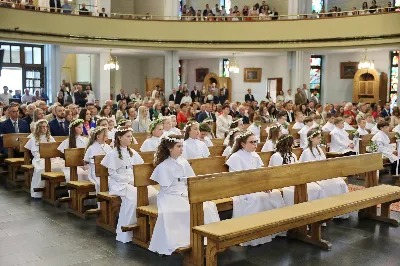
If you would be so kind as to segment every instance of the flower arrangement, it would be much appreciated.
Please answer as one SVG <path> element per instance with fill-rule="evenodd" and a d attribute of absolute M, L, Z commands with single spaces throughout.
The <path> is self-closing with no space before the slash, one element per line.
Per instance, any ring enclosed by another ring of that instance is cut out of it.
<path fill-rule="evenodd" d="M 352 139 L 356 138 L 360 138 L 360 135 L 358 131 L 356 130 L 350 130 L 349 132 L 348 130 L 349 135 L 350 135 L 354 138 Z"/>
<path fill-rule="evenodd" d="M 376 143 L 375 142 L 371 140 L 372 141 L 369 141 L 366 147 L 366 151 L 369 153 L 377 152 L 378 151 L 378 147 Z"/>
<path fill-rule="evenodd" d="M 400 140 L 400 132 L 396 132 L 395 136 L 396 140 Z"/>

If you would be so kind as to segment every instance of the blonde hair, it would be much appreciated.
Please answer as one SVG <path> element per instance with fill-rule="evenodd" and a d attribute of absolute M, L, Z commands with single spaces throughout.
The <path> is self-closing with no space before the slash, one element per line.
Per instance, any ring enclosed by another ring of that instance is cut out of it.
<path fill-rule="evenodd" d="M 88 144 L 86 148 L 86 150 L 92 145 L 93 145 L 96 140 L 97 142 L 97 136 L 101 134 L 103 132 L 107 130 L 108 130 L 108 128 L 100 126 L 99 126 L 95 128 L 91 131 L 91 132 Z"/>
<path fill-rule="evenodd" d="M 40 126 L 42 123 L 46 123 L 47 127 L 48 125 L 48 121 L 43 119 L 37 121 L 35 128 L 34 134 L 33 135 L 35 139 L 38 143 L 40 142 L 41 130 Z M 49 127 L 47 128 L 46 137 L 47 141 L 50 142 L 50 131 Z"/>

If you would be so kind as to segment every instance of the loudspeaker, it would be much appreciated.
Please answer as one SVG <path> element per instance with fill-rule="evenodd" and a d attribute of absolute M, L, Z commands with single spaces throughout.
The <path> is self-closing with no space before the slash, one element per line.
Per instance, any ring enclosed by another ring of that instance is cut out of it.
<path fill-rule="evenodd" d="M 3 61 L 4 53 L 4 49 L 0 49 L 0 75 L 1 77 L 1 73 Z"/>

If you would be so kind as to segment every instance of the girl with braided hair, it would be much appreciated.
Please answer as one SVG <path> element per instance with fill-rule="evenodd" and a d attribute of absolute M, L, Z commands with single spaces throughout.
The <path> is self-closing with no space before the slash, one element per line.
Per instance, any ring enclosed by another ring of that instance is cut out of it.
<path fill-rule="evenodd" d="M 150 178 L 155 181 L 160 185 L 160 190 L 157 196 L 158 217 L 154 229 L 151 241 L 148 249 L 163 255 L 171 255 L 176 249 L 189 246 L 190 244 L 190 207 L 188 199 L 187 179 L 195 175 L 188 161 L 181 156 L 183 151 L 183 141 L 182 136 L 178 135 L 163 136 L 156 152 L 154 163 L 155 168 Z M 211 202 L 203 202 L 205 224 L 219 221 L 219 215 L 215 203 Z"/>
<path fill-rule="evenodd" d="M 199 123 L 195 121 L 191 121 L 186 124 L 186 125 L 185 129 L 183 149 L 182 157 L 186 159 L 190 159 L 205 158 L 209 157 L 210 155 L 209 149 L 205 143 L 199 140 L 200 133 L 199 128 Z"/>
<path fill-rule="evenodd" d="M 65 149 L 72 148 L 86 148 L 88 143 L 88 138 L 82 136 L 83 132 L 83 126 L 84 120 L 82 119 L 75 119 L 69 124 L 70 133 L 69 137 L 65 140 L 59 145 L 58 150 L 63 153 Z M 77 171 L 78 173 L 78 180 L 88 180 L 87 175 L 88 177 L 88 171 L 83 167 L 78 167 Z M 70 182 L 70 168 L 65 166 L 62 170 L 65 176 L 66 182 Z"/>
<path fill-rule="evenodd" d="M 231 154 L 226 162 L 229 168 L 229 172 L 240 171 L 260 168 L 264 165 L 259 155 L 255 151 L 257 147 L 257 140 L 253 133 L 249 131 L 246 131 L 239 134 L 235 139 Z M 284 207 L 284 203 L 280 191 L 275 189 L 270 192 L 260 192 L 233 197 L 233 218 L 252 214 L 272 209 Z M 266 243 L 272 241 L 272 236 L 268 236 L 240 244 L 247 247 L 249 245 L 254 246 Z"/>
<path fill-rule="evenodd" d="M 268 138 L 263 146 L 261 150 L 261 152 L 267 152 L 274 151 L 276 146 L 276 141 L 277 143 L 278 139 L 282 134 L 281 127 L 276 125 L 269 127 L 269 131 Z"/>
<path fill-rule="evenodd" d="M 122 232 L 121 226 L 133 225 L 137 223 L 136 213 L 137 203 L 137 189 L 134 185 L 133 166 L 139 164 L 145 163 L 138 153 L 129 147 L 132 141 L 133 131 L 131 127 L 118 127 L 115 134 L 115 146 L 104 158 L 101 163 L 104 167 L 108 168 L 109 178 L 109 194 L 112 195 L 120 196 L 122 201 L 118 221 L 116 232 L 117 234 L 116 240 L 125 243 L 132 241 L 133 234 L 132 231 L 128 232 Z M 153 186 L 148 186 L 149 204 L 156 204 L 156 199 L 157 191 Z"/>
<path fill-rule="evenodd" d="M 96 193 L 100 192 L 100 178 L 96 176 L 94 156 L 105 155 L 113 149 L 109 145 L 105 143 L 107 139 L 108 130 L 107 127 L 102 126 L 98 126 L 90 131 L 90 138 L 85 152 L 84 159 L 85 163 L 89 165 L 88 172 L 88 179 L 95 185 Z M 106 119 L 106 125 L 107 123 L 107 117 Z M 99 121 L 100 119 L 96 120 Z"/>
<path fill-rule="evenodd" d="M 294 140 L 291 135 L 282 135 L 278 140 L 276 147 L 276 151 L 271 157 L 269 163 L 269 167 L 298 163 L 296 155 L 292 151 Z M 320 186 L 317 183 L 313 182 L 307 184 L 308 199 L 309 201 L 324 198 L 325 196 L 324 192 Z M 287 187 L 283 188 L 283 198 L 286 206 L 294 205 L 294 186 L 290 186 L 292 187 Z"/>
<path fill-rule="evenodd" d="M 29 150 L 30 150 L 33 157 L 32 162 L 34 169 L 31 184 L 31 198 L 42 198 L 42 192 L 34 192 L 34 188 L 45 188 L 45 182 L 41 180 L 41 175 L 44 171 L 44 159 L 40 159 L 39 146 L 40 143 L 44 143 L 55 142 L 54 138 L 50 135 L 50 131 L 47 120 L 41 119 L 36 122 L 36 126 L 31 138 L 29 140 L 24 147 Z M 52 171 L 60 171 L 64 166 L 64 161 L 59 158 L 52 158 L 51 161 Z"/>
<path fill-rule="evenodd" d="M 155 119 L 150 123 L 149 128 L 149 132 L 151 137 L 145 140 L 142 145 L 140 149 L 141 152 L 156 151 L 159 144 L 160 144 L 162 133 L 163 135 L 163 119 Z"/>
<path fill-rule="evenodd" d="M 321 131 L 314 129 L 309 131 L 307 135 L 308 139 L 308 146 L 302 153 L 300 157 L 299 162 L 309 162 L 322 160 L 326 160 L 326 156 L 319 146 L 321 143 Z M 329 197 L 342 194 L 349 192 L 347 185 L 342 178 L 338 177 L 339 178 L 334 178 L 320 181 L 316 182 L 324 191 L 324 196 Z M 342 218 L 344 219 L 350 216 L 346 214 L 335 218 Z"/>

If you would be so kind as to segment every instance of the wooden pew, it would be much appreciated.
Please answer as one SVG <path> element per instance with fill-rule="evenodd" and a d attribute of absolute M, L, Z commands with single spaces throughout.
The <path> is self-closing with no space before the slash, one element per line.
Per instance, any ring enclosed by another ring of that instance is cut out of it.
<path fill-rule="evenodd" d="M 121 202 L 121 198 L 118 196 L 109 195 L 108 178 L 108 169 L 101 165 L 104 155 L 95 156 L 95 166 L 96 176 L 100 177 L 100 191 L 97 195 L 97 201 L 100 202 L 100 211 L 96 220 L 96 225 L 106 230 L 114 233 L 116 232 L 117 218 L 120 208 Z"/>
<path fill-rule="evenodd" d="M 321 224 L 334 217 L 361 209 L 360 216 L 398 225 L 398 221 L 390 218 L 390 203 L 400 200 L 400 188 L 386 185 L 370 187 L 362 190 L 328 198 L 307 202 L 307 183 L 334 177 L 352 175 L 367 171 L 367 176 L 377 184 L 376 170 L 383 169 L 382 159 L 379 153 L 363 155 L 312 162 L 230 173 L 222 173 L 189 178 L 188 184 L 191 220 L 191 252 L 185 256 L 185 265 L 204 265 L 204 237 L 207 237 L 206 266 L 217 265 L 217 253 L 222 251 L 231 246 L 251 240 L 288 230 L 288 237 L 292 238 L 330 250 L 332 246 L 329 242 L 321 239 Z M 230 197 L 284 187 L 295 185 L 295 205 L 222 221 L 210 224 L 204 226 L 203 202 L 225 197 Z M 377 204 L 382 204 L 382 214 L 378 216 L 376 209 Z M 311 224 L 311 235 L 307 234 L 307 224 Z M 329 169 L 329 171 L 320 171 L 320 169 Z M 294 180 L 292 176 L 299 177 Z"/>
<path fill-rule="evenodd" d="M 25 161 L 23 157 L 21 158 L 15 158 L 15 154 L 14 150 L 19 150 L 20 146 L 20 138 L 25 138 L 30 134 L 24 133 L 13 133 L 9 134 L 3 134 L 3 147 L 7 149 L 8 153 L 8 157 L 4 160 L 8 167 L 8 176 L 6 182 L 6 187 L 17 187 L 21 186 L 21 182 L 24 182 L 24 179 L 18 179 L 16 173 L 19 168 L 23 165 Z"/>
<path fill-rule="evenodd" d="M 138 143 L 140 144 L 131 144 L 129 147 L 133 149 L 138 152 L 140 152 L 140 149 L 142 145 L 142 143 Z"/>
<path fill-rule="evenodd" d="M 144 141 L 148 138 L 149 138 L 149 133 L 145 133 L 147 132 L 143 133 L 133 133 L 133 136 L 137 141 L 140 145 L 143 144 Z M 139 151 L 138 149 L 137 151 Z"/>
<path fill-rule="evenodd" d="M 69 137 L 67 136 L 53 136 L 53 138 L 54 138 L 56 142 L 62 142 Z"/>
<path fill-rule="evenodd" d="M 147 152 L 138 152 L 138 153 L 144 161 L 144 163 L 153 163 L 154 157 L 155 152 L 151 151 Z"/>
<path fill-rule="evenodd" d="M 29 140 L 29 138 L 20 138 L 20 145 L 19 150 L 24 153 L 24 164 L 20 166 L 24 173 L 24 191 L 30 194 L 31 192 L 30 190 L 34 168 L 32 164 L 31 158 L 31 154 L 30 150 L 26 149 L 25 146 L 26 144 Z"/>
<path fill-rule="evenodd" d="M 367 135 L 361 136 L 361 139 L 359 143 L 359 150 L 360 154 L 365 154 L 366 152 L 366 148 L 368 144 L 371 140 L 374 135 L 375 134 L 369 134 Z M 395 132 L 389 132 L 390 143 L 396 143 Z"/>
<path fill-rule="evenodd" d="M 95 199 L 97 195 L 92 193 L 95 192 L 95 185 L 91 181 L 87 180 L 78 180 L 78 175 L 77 171 L 78 167 L 84 166 L 84 160 L 85 148 L 71 148 L 69 149 L 65 149 L 64 153 L 65 159 L 65 166 L 70 168 L 70 182 L 67 183 L 67 187 L 70 192 L 70 199 L 68 202 L 68 212 L 69 212 L 81 218 L 86 219 L 88 214 L 84 205 L 84 201 L 88 199 Z"/>
<path fill-rule="evenodd" d="M 45 188 L 43 189 L 34 188 L 35 192 L 44 191 L 42 199 L 43 200 L 59 208 L 60 203 L 63 199 L 59 200 L 57 196 L 57 190 L 66 186 L 61 186 L 61 182 L 65 182 L 65 177 L 63 172 L 52 172 L 51 167 L 51 159 L 58 157 L 64 157 L 64 154 L 60 152 L 57 148 L 62 143 L 58 142 L 54 142 L 50 143 L 40 143 L 39 146 L 40 157 L 45 159 L 45 172 L 41 175 L 43 180 L 45 181 Z"/>
<path fill-rule="evenodd" d="M 221 156 L 225 148 L 225 147 L 221 145 L 219 146 L 214 146 L 208 147 L 210 153 L 210 157 Z"/>
<path fill-rule="evenodd" d="M 215 138 L 211 139 L 211 140 L 214 146 L 222 146 L 224 141 L 224 139 L 220 139 Z"/>

